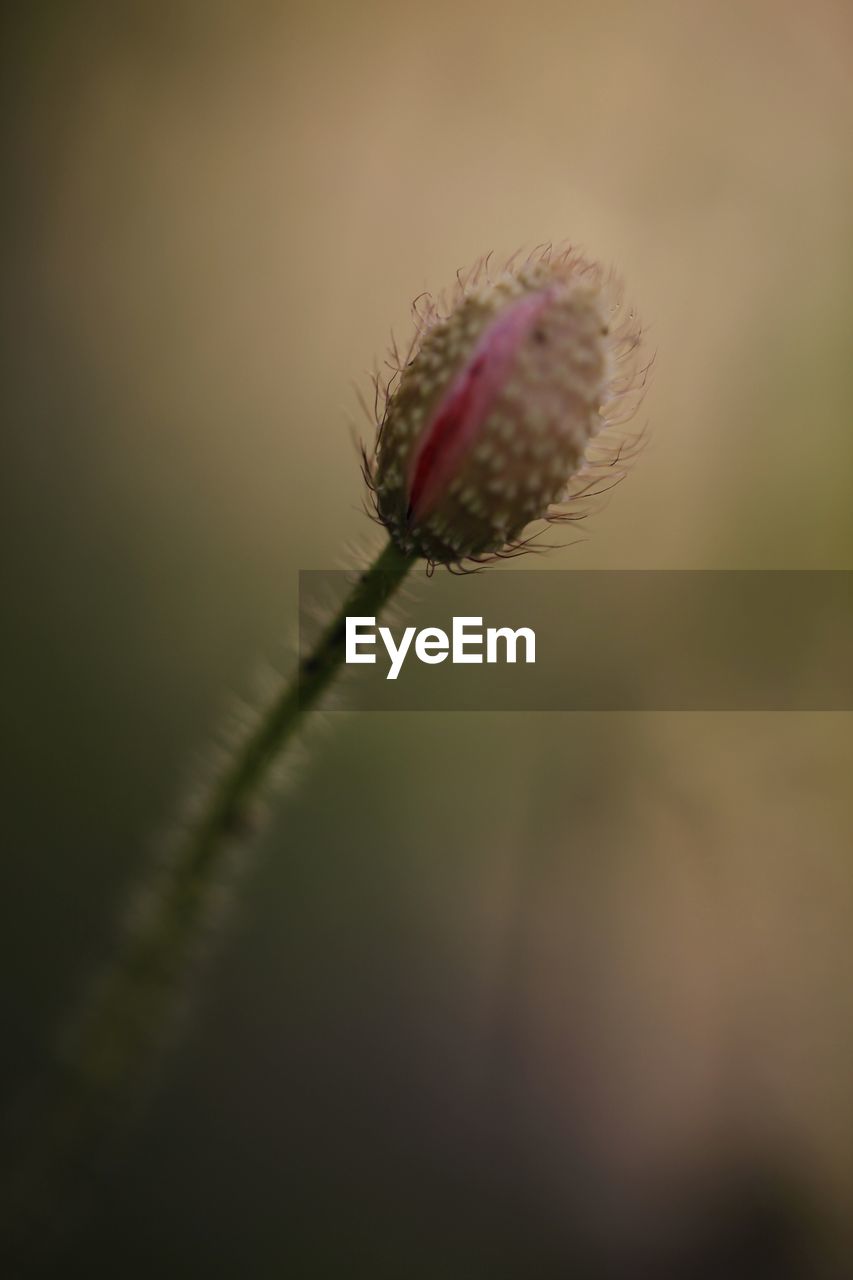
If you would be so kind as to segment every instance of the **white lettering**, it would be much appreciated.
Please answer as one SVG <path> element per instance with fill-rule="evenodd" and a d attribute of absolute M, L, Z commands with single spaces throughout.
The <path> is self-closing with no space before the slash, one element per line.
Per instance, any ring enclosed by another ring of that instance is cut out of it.
<path fill-rule="evenodd" d="M 376 654 L 362 654 L 358 652 L 359 646 L 375 644 L 375 632 L 365 636 L 359 634 L 361 627 L 375 624 L 375 617 L 357 616 L 347 616 L 345 632 L 345 663 L 376 663 Z"/>
<path fill-rule="evenodd" d="M 477 644 L 482 646 L 482 634 L 475 634 L 466 632 L 466 625 L 482 625 L 483 617 L 473 617 L 462 616 L 454 617 L 452 626 L 453 644 L 452 663 L 482 663 L 483 659 L 482 654 L 470 654 L 465 652 L 465 644 Z"/>
<path fill-rule="evenodd" d="M 531 628 L 487 627 L 484 638 L 481 617 L 459 616 L 452 619 L 452 640 L 441 628 L 429 627 L 417 631 L 413 625 L 404 629 L 399 645 L 388 627 L 382 626 L 377 629 L 391 663 L 385 679 L 394 680 L 398 678 L 414 639 L 414 651 L 419 661 L 428 665 L 441 664 L 449 655 L 453 664 L 494 664 L 500 661 L 498 645 L 502 642 L 503 662 L 517 664 L 519 644 L 523 640 L 525 663 L 535 663 L 536 636 Z M 376 653 L 362 651 L 377 645 L 376 617 L 347 616 L 345 626 L 345 661 L 349 664 L 376 664 Z M 483 649 L 485 641 L 485 660 L 482 652 L 470 652 L 474 648 Z"/>
<path fill-rule="evenodd" d="M 390 629 L 386 627 L 380 627 L 379 632 L 391 660 L 391 667 L 386 677 L 388 679 L 395 680 L 398 676 L 404 660 L 416 630 L 414 626 L 406 627 L 399 647 L 396 646 Z"/>
<path fill-rule="evenodd" d="M 505 662 L 512 664 L 516 664 L 516 650 L 519 637 L 524 637 L 526 663 L 535 663 L 535 632 L 529 628 L 523 627 L 515 630 L 508 628 L 488 628 L 486 640 L 486 663 L 494 663 L 498 661 L 497 652 L 497 642 L 499 637 L 505 639 Z"/>
<path fill-rule="evenodd" d="M 449 641 L 446 632 L 437 628 L 426 628 L 418 633 L 415 645 L 415 652 L 420 661 L 429 664 L 436 664 L 444 661 L 448 655 Z"/>

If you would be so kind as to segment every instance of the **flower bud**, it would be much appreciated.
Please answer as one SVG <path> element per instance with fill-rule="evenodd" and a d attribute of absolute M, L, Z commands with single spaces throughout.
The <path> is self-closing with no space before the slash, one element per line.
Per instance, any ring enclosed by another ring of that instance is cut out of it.
<path fill-rule="evenodd" d="M 602 412 L 614 390 L 615 358 L 626 346 L 626 334 L 612 332 L 616 305 L 601 269 L 568 250 L 554 260 L 547 251 L 518 269 L 508 266 L 496 281 L 478 282 L 485 263 L 460 282 L 451 308 L 433 304 L 421 316 L 414 351 L 387 392 L 375 456 L 369 474 L 377 515 L 401 550 L 436 563 L 451 563 L 518 548 L 521 533 L 531 521 L 550 518 L 571 479 L 582 471 L 587 445 L 606 423 Z M 639 335 L 627 344 L 633 351 Z"/>

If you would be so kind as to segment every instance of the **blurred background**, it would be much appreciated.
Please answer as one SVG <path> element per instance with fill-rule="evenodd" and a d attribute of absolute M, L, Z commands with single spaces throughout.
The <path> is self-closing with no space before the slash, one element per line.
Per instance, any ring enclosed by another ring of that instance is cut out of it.
<path fill-rule="evenodd" d="M 112 946 L 119 912 L 236 693 L 251 699 L 258 670 L 291 662 L 298 570 L 356 564 L 377 541 L 365 519 L 348 421 L 359 416 L 353 386 L 407 324 L 409 301 L 482 253 L 567 238 L 618 268 L 647 325 L 658 366 L 645 406 L 652 442 L 582 542 L 551 557 L 556 568 L 853 568 L 853 467 L 852 10 L 843 0 L 576 0 L 286 3 L 260 0 L 119 4 L 44 1 L 3 11 L 2 295 L 3 853 L 0 905 L 3 1093 L 11 1108 L 48 1058 L 58 1024 Z M 338 714 L 267 830 L 193 1008 L 143 1112 L 62 1243 L 56 1275 L 135 1276 L 700 1277 L 853 1276 L 853 1006 L 853 739 L 849 714 Z"/>

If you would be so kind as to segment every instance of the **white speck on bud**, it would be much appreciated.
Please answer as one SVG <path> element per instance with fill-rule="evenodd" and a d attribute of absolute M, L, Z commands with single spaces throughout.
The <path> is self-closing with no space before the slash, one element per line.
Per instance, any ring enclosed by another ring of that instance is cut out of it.
<path fill-rule="evenodd" d="M 598 482 L 618 480 L 638 442 L 611 432 L 614 404 L 620 402 L 619 426 L 624 426 L 624 410 L 636 408 L 648 368 L 635 372 L 640 330 L 633 313 L 618 324 L 619 298 L 612 277 L 571 249 L 553 255 L 550 247 L 531 255 L 521 267 L 508 263 L 496 281 L 489 278 L 487 258 L 460 277 L 450 305 L 421 298 L 416 309 L 417 333 L 407 360 L 395 359 L 395 374 L 388 385 L 377 385 L 378 429 L 374 455 L 364 462 L 377 516 L 401 550 L 446 565 L 521 552 L 529 540 L 522 537 L 530 521 L 577 519 L 572 502 L 602 492 Z M 632 368 L 617 375 L 617 364 L 628 357 Z M 563 494 L 564 508 L 554 507 L 555 493 Z"/>

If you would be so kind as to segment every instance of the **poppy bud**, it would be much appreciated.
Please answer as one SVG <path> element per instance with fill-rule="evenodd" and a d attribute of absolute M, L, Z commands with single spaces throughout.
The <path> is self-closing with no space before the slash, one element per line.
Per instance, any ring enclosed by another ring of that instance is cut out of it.
<path fill-rule="evenodd" d="M 547 251 L 518 269 L 509 264 L 498 280 L 478 283 L 484 264 L 460 282 L 453 305 L 445 312 L 435 303 L 422 316 L 413 353 L 387 392 L 374 461 L 368 472 L 378 516 L 401 551 L 438 563 L 453 563 L 515 548 L 529 522 L 548 517 L 573 477 L 582 470 L 588 442 L 606 425 L 602 410 L 614 391 L 615 358 L 626 346 L 626 334 L 612 332 L 616 305 L 602 269 L 568 250 L 554 260 Z"/>

